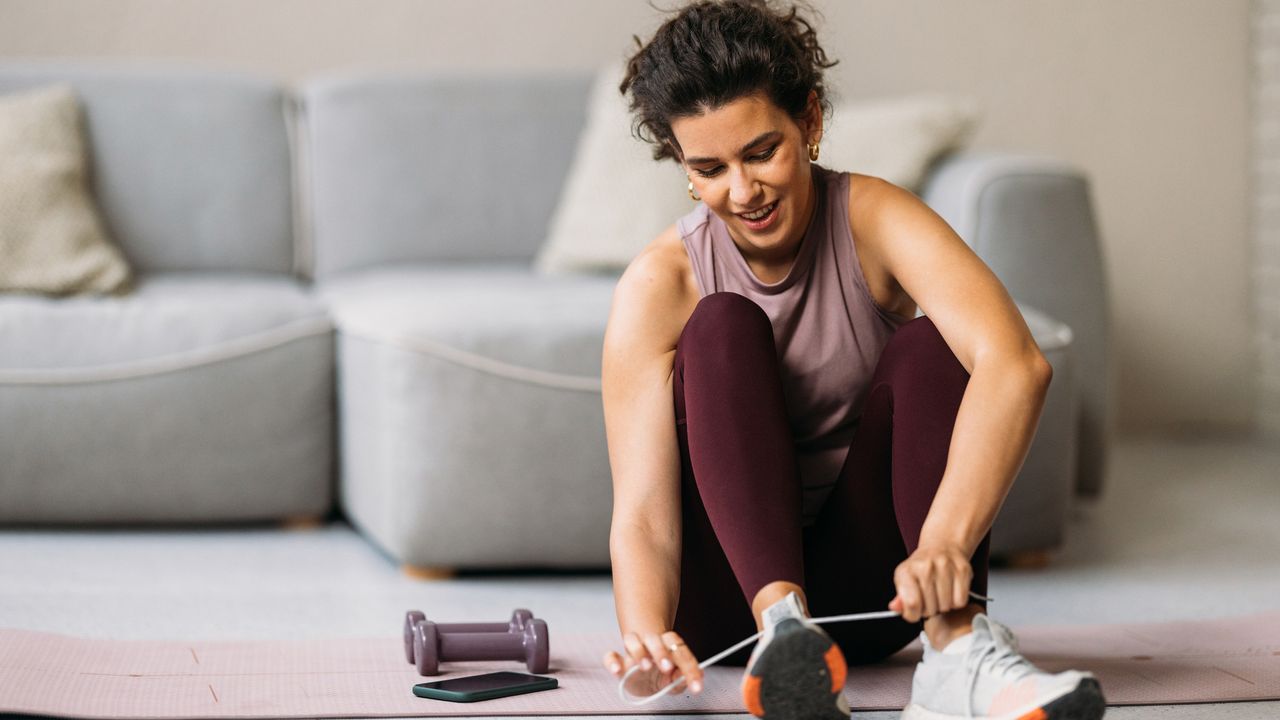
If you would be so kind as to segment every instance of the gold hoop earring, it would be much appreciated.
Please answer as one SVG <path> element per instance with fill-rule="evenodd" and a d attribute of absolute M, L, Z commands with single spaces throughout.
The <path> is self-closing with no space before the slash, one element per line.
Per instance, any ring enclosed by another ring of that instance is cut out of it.
<path fill-rule="evenodd" d="M 695 193 L 692 181 L 690 180 L 687 190 L 689 196 L 692 200 L 696 202 L 702 199 L 697 195 Z"/>
<path fill-rule="evenodd" d="M 819 157 L 820 148 L 818 143 L 809 143 L 807 147 L 808 147 L 809 157 L 811 161 L 816 162 Z"/>

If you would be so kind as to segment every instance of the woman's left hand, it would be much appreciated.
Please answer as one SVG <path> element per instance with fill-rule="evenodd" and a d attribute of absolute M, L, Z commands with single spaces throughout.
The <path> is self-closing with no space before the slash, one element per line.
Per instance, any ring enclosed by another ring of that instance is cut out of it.
<path fill-rule="evenodd" d="M 940 613 L 967 606 L 969 602 L 969 591 L 973 573 L 969 558 L 958 545 L 934 545 L 920 547 L 895 568 L 894 579 L 897 594 L 889 603 L 889 610 L 900 613 L 904 620 L 913 623 Z"/>

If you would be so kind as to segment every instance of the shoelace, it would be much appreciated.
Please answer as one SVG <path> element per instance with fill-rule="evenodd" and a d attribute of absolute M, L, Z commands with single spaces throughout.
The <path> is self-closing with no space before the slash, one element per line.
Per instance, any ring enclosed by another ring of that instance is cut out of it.
<path fill-rule="evenodd" d="M 975 643 L 968 651 L 966 660 L 972 669 L 969 679 L 966 705 L 966 720 L 973 720 L 972 699 L 978 676 L 983 663 L 989 663 L 993 674 L 1007 676 L 1011 680 L 1016 681 L 1034 672 L 1034 666 L 1019 654 L 1016 641 L 1010 632 L 1003 626 L 991 621 L 990 626 L 994 642 L 980 646 Z"/>
<path fill-rule="evenodd" d="M 618 688 L 619 696 L 623 702 L 637 706 L 643 705 L 657 700 L 685 682 L 685 676 L 679 677 L 665 687 L 650 696 L 639 698 L 628 693 L 625 687 L 628 679 L 642 667 L 638 663 L 626 672 L 619 682 Z M 893 611 L 872 612 L 807 619 L 814 624 L 823 624 L 893 617 L 900 617 L 901 613 Z M 757 640 L 764 634 L 762 630 L 710 658 L 699 663 L 699 668 L 704 669 L 722 660 L 742 648 Z M 990 602 L 993 598 L 970 591 L 970 596 Z"/>

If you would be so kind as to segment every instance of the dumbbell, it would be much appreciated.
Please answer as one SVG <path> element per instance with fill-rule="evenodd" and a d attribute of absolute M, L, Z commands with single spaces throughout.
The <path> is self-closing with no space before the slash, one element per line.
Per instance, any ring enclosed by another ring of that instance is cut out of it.
<path fill-rule="evenodd" d="M 437 623 L 427 620 L 421 611 L 409 611 L 406 615 L 404 635 L 407 660 L 416 666 L 421 675 L 438 675 L 439 663 L 445 661 L 485 660 L 511 660 L 524 661 L 531 673 L 547 673 L 549 662 L 549 637 L 546 622 L 532 617 L 530 610 L 516 609 L 509 623 Z"/>
<path fill-rule="evenodd" d="M 533 619 L 533 613 L 526 609 L 515 609 L 508 623 L 434 623 L 438 633 L 487 633 L 504 632 L 521 633 L 528 622 Z M 415 663 L 415 657 L 413 640 L 414 634 L 414 626 L 420 622 L 427 622 L 425 614 L 417 610 L 407 611 L 403 631 L 405 651 L 408 663 Z"/>

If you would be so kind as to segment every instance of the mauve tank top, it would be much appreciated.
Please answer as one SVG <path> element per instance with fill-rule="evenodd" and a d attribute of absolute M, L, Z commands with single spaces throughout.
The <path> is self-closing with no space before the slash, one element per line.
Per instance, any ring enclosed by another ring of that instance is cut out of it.
<path fill-rule="evenodd" d="M 812 525 L 838 477 L 858 423 L 872 374 L 883 348 L 898 326 L 911 319 L 883 309 L 872 298 L 858 261 L 848 220 L 849 175 L 814 164 L 812 168 L 817 206 L 788 275 L 777 283 L 769 284 L 757 279 L 731 238 L 723 221 L 702 203 L 677 223 L 702 296 L 724 290 L 744 295 L 760 305 L 771 320 L 780 361 L 788 418 L 795 445 L 803 494 L 803 525 Z"/>

